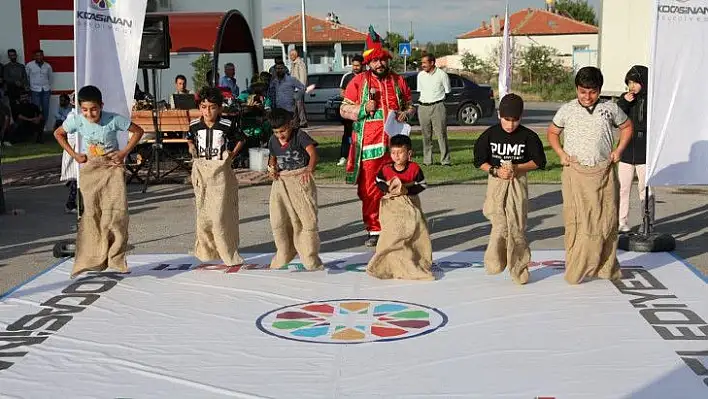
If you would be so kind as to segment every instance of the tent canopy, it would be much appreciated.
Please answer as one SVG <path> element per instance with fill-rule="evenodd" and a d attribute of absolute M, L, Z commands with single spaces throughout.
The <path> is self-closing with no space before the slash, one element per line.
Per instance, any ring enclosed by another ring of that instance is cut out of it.
<path fill-rule="evenodd" d="M 153 14 L 167 15 L 169 19 L 171 47 L 171 53 L 209 52 L 213 52 L 214 69 L 217 70 L 219 54 L 247 53 L 251 55 L 251 65 L 254 72 L 259 71 L 254 39 L 247 20 L 238 10 L 231 10 L 227 12 L 170 12 Z"/>

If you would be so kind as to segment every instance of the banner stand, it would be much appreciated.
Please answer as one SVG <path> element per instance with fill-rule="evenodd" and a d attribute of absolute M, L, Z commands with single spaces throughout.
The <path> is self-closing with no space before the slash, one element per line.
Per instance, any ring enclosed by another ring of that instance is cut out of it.
<path fill-rule="evenodd" d="M 646 179 L 645 198 L 644 202 L 642 230 L 637 233 L 620 234 L 618 241 L 618 248 L 626 251 L 639 252 L 670 252 L 674 250 L 676 246 L 675 238 L 671 235 L 652 232 L 651 219 L 651 215 L 649 207 L 650 189 L 649 181 L 651 176 L 647 172 Z M 655 0 L 656 6 L 653 13 L 651 57 L 652 61 L 649 70 L 650 91 L 648 96 L 650 117 L 652 110 L 653 94 L 655 93 L 656 87 L 652 78 L 656 75 L 656 58 L 657 38 L 659 27 L 659 14 L 658 10 L 659 2 Z M 647 134 L 654 134 L 650 126 L 649 126 Z M 651 124 L 653 118 L 649 117 L 649 125 Z"/>

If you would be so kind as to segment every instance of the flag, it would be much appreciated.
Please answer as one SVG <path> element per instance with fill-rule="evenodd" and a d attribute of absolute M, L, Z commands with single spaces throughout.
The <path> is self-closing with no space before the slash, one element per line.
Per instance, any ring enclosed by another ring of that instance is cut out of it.
<path fill-rule="evenodd" d="M 500 100 L 502 98 L 511 91 L 512 71 L 512 58 L 513 56 L 512 51 L 510 29 L 508 6 L 508 2 L 506 6 L 504 25 L 503 37 L 501 49 L 501 58 L 499 67 L 498 91 Z"/>
<path fill-rule="evenodd" d="M 87 85 L 97 86 L 103 94 L 104 110 L 122 115 L 130 119 L 138 68 L 139 58 L 147 0 L 74 0 L 74 51 L 75 91 Z M 122 149 L 128 142 L 128 131 L 119 135 L 119 143 Z"/>

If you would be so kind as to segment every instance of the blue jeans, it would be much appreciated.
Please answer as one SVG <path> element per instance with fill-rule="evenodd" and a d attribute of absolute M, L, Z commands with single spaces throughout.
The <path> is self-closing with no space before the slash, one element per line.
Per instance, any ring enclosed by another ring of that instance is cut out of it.
<path fill-rule="evenodd" d="M 43 118 L 43 122 L 46 124 L 49 114 L 49 105 L 51 93 L 50 91 L 44 91 L 39 92 L 33 91 L 31 93 L 31 99 L 32 103 L 38 106 L 41 110 Z"/>

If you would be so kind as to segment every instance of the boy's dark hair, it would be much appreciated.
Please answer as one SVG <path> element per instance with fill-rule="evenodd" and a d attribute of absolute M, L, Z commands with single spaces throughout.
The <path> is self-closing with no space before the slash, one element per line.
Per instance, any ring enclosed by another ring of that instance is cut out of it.
<path fill-rule="evenodd" d="M 389 147 L 393 148 L 397 148 L 404 147 L 408 150 L 412 150 L 412 141 L 409 136 L 408 136 L 400 134 L 392 137 L 391 138 L 389 143 Z"/>
<path fill-rule="evenodd" d="M 69 95 L 65 94 L 61 94 L 59 98 L 61 100 L 67 100 L 65 101 L 70 102 L 70 98 Z"/>
<path fill-rule="evenodd" d="M 575 83 L 576 87 L 580 87 L 588 89 L 595 89 L 600 90 L 604 83 L 604 78 L 601 71 L 597 67 L 588 66 L 580 69 L 576 75 L 575 79 Z"/>
<path fill-rule="evenodd" d="M 364 63 L 364 59 L 362 55 L 358 54 L 356 54 L 356 55 L 352 57 L 352 62 L 357 61 L 362 64 Z"/>
<path fill-rule="evenodd" d="M 78 92 L 78 103 L 79 105 L 85 102 L 92 102 L 101 105 L 103 101 L 102 100 L 102 94 L 100 90 L 95 86 L 89 85 L 81 88 Z"/>
<path fill-rule="evenodd" d="M 187 79 L 184 75 L 180 74 L 178 74 L 175 78 L 175 83 L 179 80 L 184 80 L 186 83 Z"/>
<path fill-rule="evenodd" d="M 222 107 L 223 101 L 224 103 L 224 98 L 223 94 L 219 88 L 213 87 L 208 87 L 208 86 L 201 89 L 198 94 L 198 103 L 200 104 L 205 101 L 216 104 Z"/>
<path fill-rule="evenodd" d="M 284 109 L 280 108 L 276 108 L 271 111 L 269 117 L 268 115 L 268 120 L 270 124 L 273 129 L 279 129 L 291 123 L 293 118 L 293 114 Z"/>

